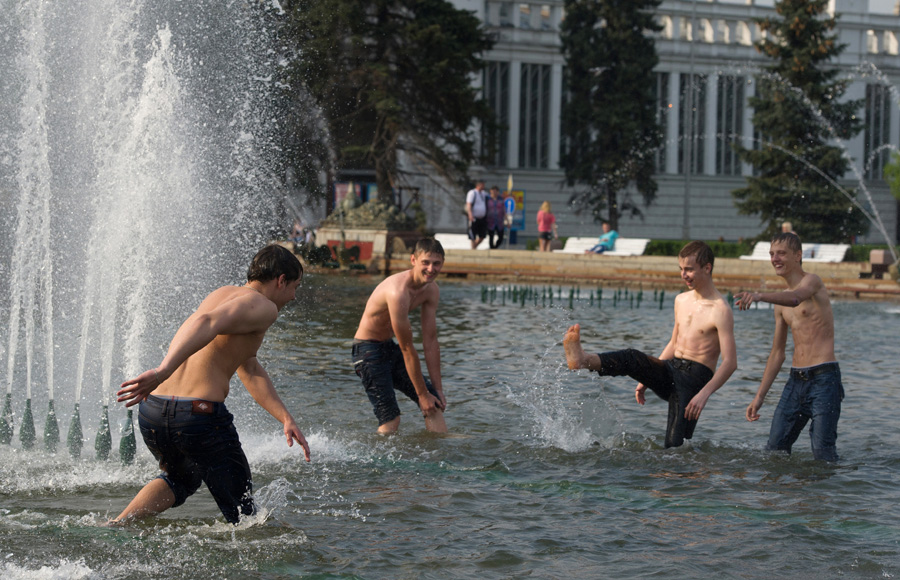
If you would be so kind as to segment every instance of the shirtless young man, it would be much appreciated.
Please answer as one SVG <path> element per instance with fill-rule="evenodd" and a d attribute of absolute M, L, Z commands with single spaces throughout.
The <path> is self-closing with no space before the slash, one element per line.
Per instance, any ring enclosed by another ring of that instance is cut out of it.
<path fill-rule="evenodd" d="M 714 286 L 711 275 L 714 259 L 712 251 L 706 243 L 695 241 L 686 245 L 679 254 L 679 265 L 682 278 L 690 290 L 676 297 L 674 307 L 674 326 L 670 340 L 658 358 L 631 349 L 595 354 L 585 354 L 580 341 L 580 324 L 572 325 L 565 335 L 564 346 L 568 367 L 572 369 L 589 369 L 603 376 L 628 376 L 639 381 L 634 397 L 641 406 L 645 403 L 645 391 L 647 387 L 669 403 L 668 421 L 665 440 L 665 448 L 681 446 L 685 439 L 691 439 L 698 419 L 710 396 L 724 384 L 737 367 L 736 349 L 733 331 L 733 317 L 731 307 Z M 715 368 L 721 354 L 722 364 Z"/>
<path fill-rule="evenodd" d="M 788 328 L 793 336 L 794 349 L 790 374 L 773 417 L 766 449 L 789 451 L 808 421 L 813 420 L 809 431 L 814 458 L 827 461 L 838 461 L 836 449 L 837 429 L 844 394 L 839 366 L 834 355 L 834 326 L 832 309 L 827 291 L 820 277 L 802 270 L 802 244 L 795 233 L 784 232 L 776 235 L 771 242 L 770 256 L 775 272 L 787 282 L 789 290 L 769 293 L 743 292 L 734 296 L 741 310 L 747 310 L 753 302 L 766 302 L 776 305 L 774 310 L 775 324 L 773 344 L 757 394 L 746 410 L 747 421 L 757 421 L 760 417 L 758 411 L 784 362 Z"/>
<path fill-rule="evenodd" d="M 299 443 L 308 462 L 311 455 L 306 440 L 278 395 L 270 378 L 255 356 L 266 332 L 275 321 L 282 307 L 294 298 L 302 276 L 302 266 L 293 254 L 281 246 L 271 245 L 259 251 L 249 267 L 247 284 L 241 287 L 225 286 L 208 295 L 177 331 L 161 365 L 121 384 L 117 400 L 129 407 L 139 403 L 139 426 L 145 443 L 159 463 L 163 473 L 146 485 L 111 524 L 152 515 L 181 504 L 198 489 L 202 481 L 206 484 L 228 522 L 238 523 L 240 516 L 255 513 L 250 470 L 230 414 L 224 404 L 231 378 L 235 372 L 258 404 L 282 423 L 288 446 Z"/>
<path fill-rule="evenodd" d="M 356 373 L 361 378 L 379 423 L 378 433 L 389 434 L 397 431 L 400 421 L 400 412 L 395 393 L 398 390 L 417 403 L 425 419 L 426 430 L 445 434 L 447 430 L 443 415 L 446 408 L 446 400 L 442 390 L 440 352 L 437 338 L 436 313 L 439 301 L 439 290 L 435 281 L 444 262 L 444 250 L 439 242 L 426 238 L 418 241 L 410 258 L 412 269 L 392 275 L 379 284 L 369 298 L 353 342 L 352 359 Z M 421 312 L 422 340 L 426 365 L 430 376 L 430 381 L 424 378 L 414 342 L 409 313 L 420 306 Z"/>

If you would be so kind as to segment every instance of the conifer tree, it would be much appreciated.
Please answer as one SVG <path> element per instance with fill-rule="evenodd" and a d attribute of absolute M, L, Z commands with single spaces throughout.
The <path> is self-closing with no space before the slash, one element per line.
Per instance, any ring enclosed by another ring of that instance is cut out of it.
<path fill-rule="evenodd" d="M 463 181 L 469 164 L 476 159 L 478 135 L 475 129 L 479 122 L 492 126 L 492 114 L 471 81 L 483 68 L 481 54 L 493 45 L 475 16 L 444 0 L 294 0 L 289 4 L 290 41 L 295 43 L 297 57 L 290 83 L 297 94 L 308 94 L 325 119 L 335 165 L 342 168 L 374 170 L 380 200 L 391 200 L 391 189 L 402 177 L 400 159 L 404 153 L 451 181 Z"/>
<path fill-rule="evenodd" d="M 654 154 L 661 142 L 661 132 L 657 118 L 656 78 L 653 68 L 659 63 L 654 41 L 649 33 L 662 29 L 653 19 L 653 12 L 661 0 L 565 0 L 566 17 L 561 27 L 562 49 L 566 60 L 565 87 L 567 94 L 562 113 L 562 131 L 566 149 L 561 160 L 568 184 L 581 190 L 573 196 L 572 202 L 578 211 L 589 210 L 598 221 L 606 210 L 612 229 L 618 229 L 618 218 L 624 214 L 641 215 L 641 204 L 629 194 L 632 183 L 640 194 L 644 206 L 651 204 L 658 190 L 654 178 Z"/>
<path fill-rule="evenodd" d="M 785 220 L 789 220 L 804 240 L 819 242 L 844 242 L 868 229 L 868 221 L 855 205 L 856 189 L 836 187 L 850 167 L 850 161 L 833 139 L 847 140 L 863 128 L 856 116 L 862 105 L 860 100 L 840 101 L 849 82 L 838 78 L 840 70 L 827 64 L 842 52 L 845 46 L 837 43 L 835 34 L 836 18 L 826 16 L 828 0 L 778 0 L 775 5 L 776 16 L 757 20 L 761 28 L 767 34 L 756 46 L 757 50 L 773 60 L 756 79 L 756 95 L 748 100 L 754 111 L 753 124 L 761 137 L 752 150 L 738 147 L 741 158 L 753 166 L 755 175 L 748 177 L 746 187 L 733 191 L 739 213 L 759 216 L 766 229 L 760 235 L 763 240 L 771 237 Z"/>

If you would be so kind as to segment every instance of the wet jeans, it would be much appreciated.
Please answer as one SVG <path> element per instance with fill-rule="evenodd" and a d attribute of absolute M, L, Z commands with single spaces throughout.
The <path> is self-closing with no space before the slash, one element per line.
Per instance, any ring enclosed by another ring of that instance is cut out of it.
<path fill-rule="evenodd" d="M 767 449 L 790 452 L 792 446 L 807 423 L 811 420 L 809 432 L 813 454 L 816 459 L 827 461 L 837 461 L 838 457 L 836 450 L 837 428 L 844 392 L 838 363 L 833 362 L 805 368 L 792 368 L 786 385 L 773 417 Z"/>
<path fill-rule="evenodd" d="M 698 420 L 687 420 L 684 415 L 686 407 L 694 396 L 709 382 L 713 375 L 713 371 L 698 362 L 678 358 L 661 360 L 634 349 L 627 349 L 599 354 L 601 362 L 600 376 L 618 376 L 627 375 L 643 384 L 669 403 L 669 409 L 665 443 L 665 448 L 681 446 L 685 439 L 691 439 Z"/>

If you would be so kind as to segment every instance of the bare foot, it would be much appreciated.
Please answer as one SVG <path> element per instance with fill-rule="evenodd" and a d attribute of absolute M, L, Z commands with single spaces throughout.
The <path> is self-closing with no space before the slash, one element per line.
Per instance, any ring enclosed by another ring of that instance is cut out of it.
<path fill-rule="evenodd" d="M 580 341 L 580 325 L 576 324 L 569 327 L 565 335 L 563 342 L 568 368 L 574 370 L 585 368 L 585 354 Z"/>

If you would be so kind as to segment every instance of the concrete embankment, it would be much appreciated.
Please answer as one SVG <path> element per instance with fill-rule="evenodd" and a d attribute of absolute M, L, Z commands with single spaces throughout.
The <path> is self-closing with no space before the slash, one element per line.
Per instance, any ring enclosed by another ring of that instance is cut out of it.
<path fill-rule="evenodd" d="M 448 250 L 441 276 L 452 279 L 485 280 L 525 283 L 533 282 L 611 286 L 628 286 L 649 289 L 679 289 L 685 287 L 680 278 L 677 258 L 657 256 L 622 257 L 552 253 L 518 250 Z M 900 300 L 900 284 L 890 279 L 860 278 L 860 274 L 870 273 L 870 264 L 855 262 L 829 263 L 806 262 L 803 268 L 820 276 L 834 296 L 881 300 Z M 744 260 L 732 258 L 720 258 L 715 261 L 713 276 L 717 287 L 724 292 L 763 289 L 776 290 L 785 288 L 783 280 L 776 276 L 769 261 Z M 388 270 L 395 272 L 405 269 L 409 266 L 408 258 L 393 257 Z"/>

